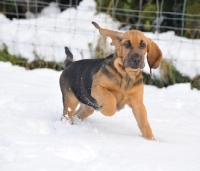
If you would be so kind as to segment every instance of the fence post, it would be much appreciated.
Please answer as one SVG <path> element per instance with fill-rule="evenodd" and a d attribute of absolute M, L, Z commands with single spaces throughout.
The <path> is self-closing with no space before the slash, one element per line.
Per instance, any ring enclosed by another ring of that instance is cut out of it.
<path fill-rule="evenodd" d="M 188 0 L 184 0 L 184 4 L 182 14 L 182 19 L 181 17 L 182 22 L 181 35 L 181 37 L 183 37 L 183 33 L 184 25 L 184 18 L 185 14 L 186 2 Z"/>
<path fill-rule="evenodd" d="M 140 3 L 139 6 L 140 4 L 139 9 L 139 13 L 138 18 L 139 16 L 138 21 L 136 27 L 137 31 L 140 25 L 141 19 L 141 14 L 142 4 L 142 0 L 140 0 Z"/>

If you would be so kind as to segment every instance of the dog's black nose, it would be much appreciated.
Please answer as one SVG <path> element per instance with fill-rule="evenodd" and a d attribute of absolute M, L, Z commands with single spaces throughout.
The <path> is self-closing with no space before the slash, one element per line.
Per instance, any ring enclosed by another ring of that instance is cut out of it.
<path fill-rule="evenodd" d="M 142 60 L 142 57 L 140 55 L 136 54 L 132 56 L 132 60 L 134 64 L 138 65 Z"/>

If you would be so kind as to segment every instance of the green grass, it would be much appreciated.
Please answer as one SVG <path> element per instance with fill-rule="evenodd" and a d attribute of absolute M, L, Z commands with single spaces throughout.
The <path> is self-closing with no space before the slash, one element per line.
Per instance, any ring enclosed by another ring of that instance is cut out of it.
<path fill-rule="evenodd" d="M 195 88 L 199 90 L 200 90 L 200 75 L 198 75 L 195 77 L 194 78 L 191 82 L 191 87 L 192 89 Z"/>
<path fill-rule="evenodd" d="M 155 76 L 151 76 L 150 74 L 143 73 L 144 81 L 145 84 L 150 85 L 154 85 L 160 88 L 165 87 L 178 83 L 186 83 L 191 82 L 191 79 L 189 77 L 182 74 L 175 68 L 172 61 L 167 61 L 163 60 L 160 65 L 160 68 L 161 74 L 160 78 L 156 78 Z"/>
<path fill-rule="evenodd" d="M 186 83 L 190 82 L 191 84 L 191 88 L 196 88 L 200 91 L 200 75 L 196 76 L 192 81 L 189 77 L 182 74 L 175 68 L 172 61 L 167 61 L 163 60 L 161 63 L 160 67 L 161 71 L 161 75 L 160 78 L 158 78 L 149 74 L 143 72 L 143 78 L 144 84 L 148 85 L 152 85 L 156 86 L 160 88 L 165 87 L 172 85 L 176 83 Z M 6 48 L 2 49 L 4 50 L 0 50 L 0 61 L 9 62 L 10 62 L 14 65 L 16 65 L 24 67 L 28 70 L 30 70 L 38 68 L 47 68 L 59 71 L 63 70 L 63 64 L 61 63 L 49 62 L 42 60 L 36 60 L 29 63 L 27 59 L 19 57 L 12 55 L 9 54 Z"/>
<path fill-rule="evenodd" d="M 34 69 L 37 68 L 48 68 L 53 69 L 58 71 L 63 70 L 63 68 L 62 64 L 53 62 L 49 62 L 42 60 L 35 60 L 31 62 L 28 62 L 27 59 L 20 57 L 19 57 L 12 55 L 9 54 L 6 48 L 2 49 L 4 50 L 0 50 L 0 61 L 9 62 L 10 62 L 14 65 L 16 65 L 24 67 L 28 70 Z"/>

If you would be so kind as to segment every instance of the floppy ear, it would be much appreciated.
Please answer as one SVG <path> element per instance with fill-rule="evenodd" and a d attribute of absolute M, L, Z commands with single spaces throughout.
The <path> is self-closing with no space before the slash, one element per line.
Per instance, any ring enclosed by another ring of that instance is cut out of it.
<path fill-rule="evenodd" d="M 122 38 L 123 34 L 123 33 L 115 31 L 110 30 L 108 29 L 104 29 L 100 27 L 97 23 L 93 22 L 92 23 L 99 31 L 101 35 L 108 36 L 112 39 L 112 41 L 111 45 L 113 45 L 117 47 L 119 45 L 121 44 L 119 44 Z"/>
<path fill-rule="evenodd" d="M 150 68 L 150 72 L 151 74 L 151 69 L 154 68 L 154 69 L 158 68 L 158 67 L 161 62 L 162 58 L 162 53 L 160 49 L 157 44 L 150 39 L 148 37 L 147 42 L 148 42 L 147 49 L 147 60 Z"/>

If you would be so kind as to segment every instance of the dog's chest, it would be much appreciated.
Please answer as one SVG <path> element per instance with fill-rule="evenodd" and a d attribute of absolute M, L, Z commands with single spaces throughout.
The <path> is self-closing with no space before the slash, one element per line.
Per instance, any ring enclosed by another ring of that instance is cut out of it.
<path fill-rule="evenodd" d="M 115 78 L 118 81 L 114 81 L 116 82 L 114 83 L 117 90 L 117 91 L 123 93 L 121 94 L 126 94 L 130 91 L 136 86 L 142 83 L 143 83 L 143 79 L 142 74 L 137 74 L 139 75 L 133 74 L 131 74 L 123 73 L 123 75 L 119 73 L 118 73 Z"/>
<path fill-rule="evenodd" d="M 125 94 L 133 87 L 134 87 L 134 84 L 136 80 L 136 77 L 134 76 L 132 77 L 126 76 L 121 78 L 121 83 L 119 84 L 120 88 L 124 95 Z"/>
<path fill-rule="evenodd" d="M 115 84 L 115 90 L 113 91 L 112 92 L 115 97 L 117 104 L 117 110 L 124 108 L 125 104 L 128 104 L 129 98 L 137 89 L 138 85 L 142 84 L 143 83 L 143 79 L 142 75 L 132 75 L 132 77 L 129 76 L 131 75 L 129 75 L 122 77 L 117 81 L 119 81 L 118 84 Z"/>
<path fill-rule="evenodd" d="M 135 86 L 142 83 L 143 82 L 143 78 L 140 70 L 136 71 L 134 71 L 130 68 L 123 68 L 123 66 L 119 64 L 113 65 L 111 62 L 111 64 L 103 66 L 101 70 L 102 72 L 103 77 L 105 76 L 107 77 L 106 82 L 108 82 L 108 84 L 114 87 L 117 87 L 118 91 L 120 89 L 121 92 L 125 92 L 125 93 L 129 91 Z"/>

